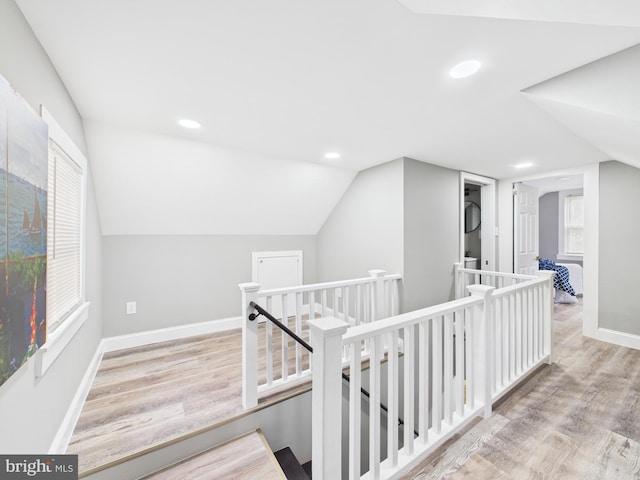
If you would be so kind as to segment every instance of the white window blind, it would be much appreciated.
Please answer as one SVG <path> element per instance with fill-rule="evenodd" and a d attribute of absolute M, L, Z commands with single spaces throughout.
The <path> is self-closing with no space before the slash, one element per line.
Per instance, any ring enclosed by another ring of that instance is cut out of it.
<path fill-rule="evenodd" d="M 572 195 L 565 198 L 565 217 L 564 221 L 565 233 L 565 254 L 584 254 L 584 197 L 581 195 Z"/>
<path fill-rule="evenodd" d="M 49 152 L 49 167 L 47 220 L 48 224 L 47 241 L 47 333 L 53 332 L 82 302 L 82 269 L 81 245 L 83 174 L 82 168 L 54 141 L 50 139 Z"/>

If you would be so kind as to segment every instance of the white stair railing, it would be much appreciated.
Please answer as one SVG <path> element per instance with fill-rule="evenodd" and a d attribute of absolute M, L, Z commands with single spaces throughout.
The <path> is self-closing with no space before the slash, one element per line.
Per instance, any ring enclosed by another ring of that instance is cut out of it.
<path fill-rule="evenodd" d="M 254 283 L 244 283 L 239 285 L 242 292 L 243 352 L 243 405 L 245 409 L 255 407 L 259 399 L 308 380 L 311 376 L 311 359 L 307 351 L 281 331 L 269 321 L 262 323 L 249 319 L 254 310 L 250 302 L 258 304 L 303 339 L 308 340 L 308 330 L 305 324 L 308 319 L 330 316 L 337 318 L 352 326 L 370 323 L 399 313 L 399 274 L 388 274 L 382 270 L 371 270 L 368 277 L 348 280 L 262 290 L 261 285 Z M 340 361 L 348 361 L 348 351 L 343 350 Z M 364 353 L 368 355 L 368 343 Z"/>
<path fill-rule="evenodd" d="M 316 364 L 313 373 L 313 477 L 320 479 L 342 478 L 343 471 L 336 459 L 340 457 L 342 437 L 349 439 L 348 479 L 398 479 L 434 451 L 477 416 L 491 416 L 493 402 L 540 365 L 551 361 L 552 274 L 542 272 L 520 283 L 499 289 L 486 285 L 469 285 L 470 296 L 432 307 L 388 318 L 366 325 L 351 326 L 334 317 L 310 320 L 315 362 L 322 358 L 322 369 Z M 342 402 L 342 386 L 340 381 L 343 365 L 333 357 L 344 347 L 350 349 L 349 432 L 344 436 L 339 420 Z M 368 343 L 370 347 L 369 361 L 363 370 L 361 359 L 362 346 Z M 363 417 L 368 419 L 367 446 L 362 445 Z M 367 383 L 371 398 L 363 400 L 359 388 Z M 381 401 L 387 405 L 388 414 L 381 412 Z M 369 456 L 362 463 L 363 451 Z"/>
<path fill-rule="evenodd" d="M 480 284 L 491 286 L 498 289 L 524 282 L 536 277 L 533 275 L 526 275 L 500 272 L 481 270 L 464 268 L 463 263 L 454 263 L 455 298 L 461 298 L 469 294 L 467 288 L 469 285 Z"/>

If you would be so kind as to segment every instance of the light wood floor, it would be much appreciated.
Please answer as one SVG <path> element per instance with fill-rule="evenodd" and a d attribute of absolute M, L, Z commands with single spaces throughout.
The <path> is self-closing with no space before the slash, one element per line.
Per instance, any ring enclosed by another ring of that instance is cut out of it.
<path fill-rule="evenodd" d="M 256 431 L 243 436 L 215 448 L 192 457 L 170 467 L 142 478 L 141 480 L 209 480 L 213 478 L 231 480 L 287 480 L 283 472 L 260 431 Z"/>
<path fill-rule="evenodd" d="M 582 305 L 555 305 L 554 363 L 537 372 L 529 381 L 495 409 L 492 417 L 479 422 L 405 477 L 409 479 L 443 479 L 504 480 L 508 479 L 593 480 L 640 479 L 640 351 L 616 346 L 583 337 L 581 333 Z"/>
<path fill-rule="evenodd" d="M 220 424 L 245 413 L 241 403 L 241 331 L 232 331 L 200 336 L 111 352 L 104 355 L 66 452 L 79 455 L 79 470 L 81 474 L 206 427 Z M 260 401 L 260 406 L 266 406 L 311 388 L 309 383 Z M 260 324 L 259 356 L 264 359 L 264 324 Z M 289 372 L 293 373 L 295 366 L 293 359 L 295 348 L 289 340 Z M 274 329 L 274 352 L 281 352 L 281 334 Z M 274 354 L 274 372 L 280 371 L 281 360 Z M 265 371 L 259 371 L 259 377 L 265 379 Z M 308 339 L 308 331 L 303 331 L 302 337 Z M 304 355 L 304 365 L 308 365 L 308 356 Z"/>
<path fill-rule="evenodd" d="M 582 305 L 556 305 L 554 323 L 554 364 L 545 367 L 500 405 L 490 419 L 480 421 L 405 478 L 411 479 L 559 479 L 640 479 L 640 352 L 581 337 Z M 115 352 L 105 355 L 67 451 L 79 454 L 80 471 L 86 471 L 208 425 L 219 423 L 242 413 L 240 375 L 241 349 L 239 332 L 234 331 Z"/>

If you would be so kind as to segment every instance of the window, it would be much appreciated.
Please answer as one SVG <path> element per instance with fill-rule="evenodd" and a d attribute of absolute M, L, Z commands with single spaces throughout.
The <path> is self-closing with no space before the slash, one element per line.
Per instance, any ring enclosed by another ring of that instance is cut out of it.
<path fill-rule="evenodd" d="M 51 138 L 49 142 L 47 232 L 47 333 L 53 333 L 82 302 L 81 287 L 81 239 L 82 189 L 83 169 Z"/>
<path fill-rule="evenodd" d="M 568 255 L 582 255 L 584 252 L 584 244 L 583 240 L 584 236 L 584 197 L 581 195 L 569 195 L 565 197 L 564 204 L 564 253 Z"/>
<path fill-rule="evenodd" d="M 48 125 L 49 131 L 48 199 L 47 204 L 47 334 L 45 344 L 37 351 L 36 376 L 42 375 L 61 353 L 88 317 L 88 304 L 84 297 L 84 234 L 87 161 L 81 152 L 48 111 L 42 106 L 42 117 Z"/>

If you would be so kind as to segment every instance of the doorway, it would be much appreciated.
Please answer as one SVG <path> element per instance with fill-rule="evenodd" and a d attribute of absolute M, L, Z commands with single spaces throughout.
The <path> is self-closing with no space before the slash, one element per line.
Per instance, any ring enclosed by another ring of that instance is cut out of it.
<path fill-rule="evenodd" d="M 496 240 L 495 215 L 495 183 L 493 179 L 464 172 L 460 173 L 460 248 L 459 261 L 467 268 L 491 271 L 495 271 Z"/>
<path fill-rule="evenodd" d="M 580 173 L 562 175 L 524 181 L 516 185 L 516 189 L 522 187 L 535 192 L 535 205 L 536 215 L 534 228 L 536 237 L 531 244 L 535 244 L 535 248 L 531 250 L 534 260 L 535 270 L 537 270 L 537 258 L 543 258 L 568 269 L 569 282 L 577 296 L 583 295 L 584 220 L 585 216 L 584 201 L 584 175 Z M 522 236 L 518 216 L 522 217 L 520 205 L 526 202 L 517 200 L 514 204 L 515 215 L 514 220 L 514 271 L 518 273 L 535 273 L 526 269 L 525 260 L 521 252 Z M 558 298 L 565 298 L 567 303 L 573 303 L 569 297 L 562 295 Z"/>

